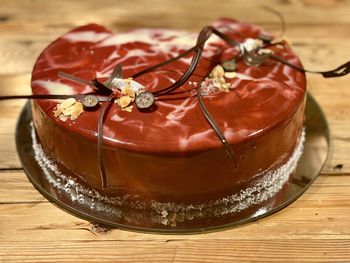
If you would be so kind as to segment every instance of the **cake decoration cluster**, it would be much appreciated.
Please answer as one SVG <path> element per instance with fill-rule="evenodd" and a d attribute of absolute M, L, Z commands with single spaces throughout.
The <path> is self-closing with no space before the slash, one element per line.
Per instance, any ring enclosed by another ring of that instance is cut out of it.
<path fill-rule="evenodd" d="M 276 48 L 283 49 L 286 42 L 284 39 L 271 37 L 271 36 L 261 34 L 256 38 L 248 38 L 243 42 L 239 44 L 240 53 L 243 57 L 243 61 L 246 65 L 258 67 L 265 62 L 267 58 L 274 54 L 274 51 L 267 47 L 272 46 L 276 46 Z M 233 58 L 215 66 L 210 73 L 208 77 L 205 78 L 200 87 L 202 96 L 208 96 L 213 95 L 219 92 L 228 92 L 233 88 L 231 84 L 228 80 L 232 79 L 237 77 L 237 63 L 236 59 L 240 59 L 240 56 L 237 56 L 237 58 Z"/>
<path fill-rule="evenodd" d="M 115 103 L 119 105 L 122 110 L 127 112 L 131 112 L 133 108 L 133 103 L 135 100 L 136 96 L 140 94 L 145 88 L 145 87 L 131 78 L 125 79 L 117 78 L 113 78 L 110 82 L 109 86 L 113 91 L 114 97 L 116 98 Z"/>
<path fill-rule="evenodd" d="M 213 95 L 220 91 L 223 92 L 229 92 L 230 85 L 231 84 L 226 82 L 226 79 L 232 79 L 236 77 L 237 76 L 236 69 L 236 64 L 235 60 L 229 60 L 231 61 L 226 61 L 221 64 L 216 65 L 212 70 L 209 75 L 209 76 L 204 79 L 204 80 L 201 84 L 201 95 L 206 96 Z"/>

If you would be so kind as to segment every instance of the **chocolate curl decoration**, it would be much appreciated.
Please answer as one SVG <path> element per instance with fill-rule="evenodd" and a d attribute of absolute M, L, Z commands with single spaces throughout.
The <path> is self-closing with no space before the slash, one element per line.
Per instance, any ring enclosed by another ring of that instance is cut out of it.
<path fill-rule="evenodd" d="M 103 91 L 109 91 L 109 96 L 106 101 L 107 103 L 103 105 L 99 114 L 98 122 L 97 143 L 98 159 L 98 163 L 102 184 L 102 188 L 104 189 L 108 187 L 108 179 L 104 163 L 103 137 L 103 126 L 105 118 L 114 100 L 114 95 L 111 89 L 106 86 L 100 82 L 95 78 L 91 82 L 98 90 Z M 114 78 L 122 78 L 122 66 L 119 64 L 117 64 L 110 78 L 106 83 L 111 83 Z"/>
<path fill-rule="evenodd" d="M 0 96 L 0 100 L 17 99 L 54 99 L 66 99 L 70 98 L 81 99 L 88 95 L 84 94 L 73 94 L 69 95 L 63 94 L 34 94 L 30 95 L 16 95 Z M 85 80 L 69 74 L 64 72 L 59 72 L 58 75 L 59 77 L 73 81 L 82 84 L 92 86 L 96 91 L 99 95 L 103 95 L 105 93 L 105 89 L 101 90 L 92 85 L 93 84 Z M 99 101 L 103 101 L 107 100 L 103 97 L 99 96 L 98 95 Z M 111 93 L 110 89 L 108 95 Z"/>
<path fill-rule="evenodd" d="M 82 84 L 86 85 L 91 86 L 96 89 L 96 88 L 91 85 L 91 83 L 85 80 L 70 74 L 60 71 L 59 73 L 58 71 L 58 77 L 62 77 L 61 78 L 76 82 Z"/>
<path fill-rule="evenodd" d="M 247 51 L 243 48 L 244 51 L 243 58 L 246 64 L 253 66 L 258 66 L 265 62 L 268 58 L 272 59 L 297 70 L 301 72 L 315 74 L 321 74 L 324 78 L 328 78 L 341 77 L 346 75 L 350 73 L 350 61 L 347 62 L 343 64 L 335 69 L 327 71 L 317 71 L 305 69 L 304 68 L 297 65 L 293 64 L 286 60 L 276 55 L 272 54 L 266 54 L 260 55 L 256 54 L 253 52 L 249 52 Z"/>
<path fill-rule="evenodd" d="M 108 187 L 108 179 L 105 168 L 104 163 L 103 139 L 103 124 L 106 116 L 111 106 L 114 99 L 114 97 L 113 93 L 108 97 L 107 102 L 109 102 L 103 105 L 99 114 L 98 123 L 98 134 L 97 141 L 98 161 L 99 168 L 102 184 L 102 188 L 104 189 Z"/>
<path fill-rule="evenodd" d="M 282 38 L 284 34 L 286 29 L 286 25 L 284 17 L 281 13 L 267 6 L 262 6 L 262 8 L 271 13 L 275 15 L 279 18 L 281 25 L 281 31 L 279 37 Z"/>
<path fill-rule="evenodd" d="M 350 73 L 350 61 L 346 63 L 333 70 L 329 71 L 320 72 L 325 78 L 340 77 L 346 75 Z"/>
<path fill-rule="evenodd" d="M 308 70 L 301 67 L 293 64 L 282 58 L 278 56 L 272 54 L 268 56 L 270 57 L 270 58 L 288 66 L 289 66 L 297 70 L 305 73 L 320 74 L 325 78 L 329 78 L 338 77 L 344 76 L 350 73 L 350 61 L 347 62 L 333 70 L 325 71 L 318 71 Z"/>
<path fill-rule="evenodd" d="M 227 156 L 231 159 L 234 163 L 235 168 L 237 168 L 237 163 L 233 150 L 231 146 L 228 142 L 223 133 L 207 109 L 202 98 L 201 93 L 201 88 L 198 88 L 197 93 L 197 97 L 201 110 L 205 117 L 208 122 L 224 146 L 226 151 Z"/>
<path fill-rule="evenodd" d="M 204 28 L 203 28 L 198 36 L 196 46 L 197 47 L 195 50 L 189 67 L 179 80 L 174 83 L 168 87 L 161 90 L 159 90 L 155 92 L 153 92 L 156 97 L 168 94 L 180 87 L 190 78 L 192 74 L 195 70 L 198 64 L 202 54 L 204 45 L 206 40 L 209 38 L 212 32 L 212 27 L 206 27 Z"/>
<path fill-rule="evenodd" d="M 184 74 L 179 80 L 167 87 L 152 93 L 157 97 L 168 95 L 183 85 L 193 74 L 199 62 L 203 49 L 205 43 L 213 33 L 222 39 L 231 46 L 235 47 L 239 47 L 239 43 L 219 31 L 211 26 L 207 26 L 202 29 L 197 39 L 196 45 L 175 57 L 152 66 L 141 71 L 131 76 L 132 78 L 136 78 L 142 75 L 152 71 L 160 67 L 164 66 L 173 62 L 191 53 L 191 52 L 195 52 L 194 56 L 193 56 L 189 67 Z"/>
<path fill-rule="evenodd" d="M 104 84 L 104 86 L 109 87 L 112 85 L 112 82 L 114 78 L 122 78 L 122 66 L 119 64 L 117 64 L 114 69 L 110 77 Z"/>
<path fill-rule="evenodd" d="M 112 90 L 107 87 L 99 82 L 96 78 L 91 80 L 91 82 L 89 82 L 85 80 L 69 74 L 64 72 L 59 72 L 58 75 L 59 77 L 72 81 L 82 84 L 90 86 L 95 89 L 96 92 L 100 95 L 105 95 L 107 96 L 111 94 Z"/>

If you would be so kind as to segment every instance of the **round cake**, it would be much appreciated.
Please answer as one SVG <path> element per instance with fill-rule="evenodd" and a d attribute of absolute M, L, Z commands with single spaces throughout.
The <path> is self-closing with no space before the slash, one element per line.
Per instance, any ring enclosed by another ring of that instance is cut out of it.
<path fill-rule="evenodd" d="M 199 61 L 192 73 L 175 91 L 151 98 L 155 100 L 150 109 L 143 110 L 138 103 L 139 95 L 155 94 L 180 80 L 193 63 L 191 52 L 151 71 L 138 75 L 143 70 L 178 56 L 196 45 L 197 33 L 164 29 L 138 29 L 126 32 L 114 33 L 99 25 L 91 24 L 74 29 L 55 40 L 40 55 L 34 66 L 31 83 L 33 95 L 71 95 L 73 99 L 59 100 L 50 98 L 34 100 L 32 104 L 33 124 L 33 139 L 36 158 L 44 169 L 54 171 L 56 178 L 51 178 L 53 186 L 64 189 L 68 185 L 75 187 L 79 193 L 112 202 L 125 202 L 139 209 L 154 210 L 162 224 L 170 224 L 169 216 L 173 213 L 192 214 L 188 219 L 205 216 L 204 209 L 218 205 L 222 208 L 213 212 L 217 216 L 226 213 L 241 213 L 253 206 L 258 206 L 283 193 L 284 186 L 295 169 L 303 147 L 304 133 L 303 129 L 306 87 L 305 74 L 278 61 L 266 58 L 265 54 L 273 54 L 301 68 L 301 63 L 288 44 L 257 26 L 228 19 L 221 19 L 213 22 L 213 28 L 238 43 L 235 47 L 217 35 L 212 35 L 205 44 Z M 102 110 L 108 103 L 110 107 L 103 119 L 102 139 L 103 151 L 102 163 L 106 178 L 101 177 L 101 165 L 98 158 L 98 124 Z M 109 102 L 105 94 L 96 94 L 92 80 L 97 80 L 113 90 L 113 101 Z M 83 101 L 74 95 L 95 94 L 100 100 L 92 110 L 82 106 Z M 244 55 L 254 52 L 267 59 L 263 61 L 252 61 Z M 118 64 L 123 71 L 118 78 L 111 77 Z M 62 72 L 72 78 L 63 78 Z"/>

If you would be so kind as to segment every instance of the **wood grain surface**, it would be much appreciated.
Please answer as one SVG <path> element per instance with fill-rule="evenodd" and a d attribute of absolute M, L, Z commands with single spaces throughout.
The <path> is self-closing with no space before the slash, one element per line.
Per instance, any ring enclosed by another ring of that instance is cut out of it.
<path fill-rule="evenodd" d="M 328 119 L 331 132 L 331 150 L 329 158 L 320 176 L 301 198 L 283 210 L 266 218 L 235 228 L 211 233 L 195 235 L 164 235 L 146 234 L 107 228 L 83 220 L 61 210 L 41 196 L 27 180 L 17 156 L 15 145 L 15 125 L 24 101 L 0 101 L 0 262 L 235 262 L 239 261 L 254 262 L 350 262 L 350 77 L 328 79 L 308 74 L 308 88 L 322 107 Z M 103 24 L 116 32 L 138 27 L 164 27 L 197 31 L 219 17 L 229 17 L 258 24 L 278 34 L 280 27 L 278 19 L 263 9 L 263 4 L 281 12 L 287 23 L 286 37 L 292 44 L 306 68 L 324 70 L 331 69 L 350 59 L 350 0 L 306 0 L 228 1 L 151 0 L 116 1 L 110 0 L 90 1 L 66 0 L 60 1 L 0 0 L 0 94 L 30 94 L 30 73 L 35 60 L 43 48 L 60 35 L 76 26 L 92 22 Z"/>

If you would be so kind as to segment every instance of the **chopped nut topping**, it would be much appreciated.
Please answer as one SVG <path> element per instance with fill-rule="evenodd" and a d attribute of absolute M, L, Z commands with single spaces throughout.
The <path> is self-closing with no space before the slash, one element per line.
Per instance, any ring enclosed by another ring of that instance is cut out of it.
<path fill-rule="evenodd" d="M 77 119 L 83 112 L 83 106 L 81 102 L 77 102 L 74 98 L 65 99 L 62 103 L 57 105 L 55 110 L 53 111 L 56 118 L 58 117 L 60 121 L 65 122 L 69 117 L 72 121 L 73 120 Z"/>
<path fill-rule="evenodd" d="M 70 115 L 71 120 L 73 120 L 77 119 L 80 115 L 81 114 L 84 112 L 82 103 L 78 102 L 77 102 L 74 107 L 74 111 L 72 111 L 72 113 Z"/>
<path fill-rule="evenodd" d="M 124 111 L 131 112 L 133 108 L 133 105 L 130 105 L 124 108 L 123 109 Z"/>
<path fill-rule="evenodd" d="M 237 75 L 237 73 L 235 72 L 225 72 L 224 77 L 225 75 L 225 78 L 231 79 L 236 77 Z"/>
<path fill-rule="evenodd" d="M 133 100 L 130 96 L 126 95 L 123 96 L 118 99 L 118 103 L 122 109 L 128 106 L 129 106 L 129 105 Z"/>
<path fill-rule="evenodd" d="M 68 116 L 61 114 L 60 116 L 59 114 L 59 119 L 60 121 L 65 122 L 68 118 Z"/>
<path fill-rule="evenodd" d="M 135 97 L 135 93 L 132 87 L 131 86 L 127 86 L 125 87 L 121 90 L 122 94 L 128 95 L 128 96 L 133 98 Z"/>
<path fill-rule="evenodd" d="M 135 81 L 131 78 L 127 79 L 115 78 L 111 80 L 111 87 L 115 89 L 117 89 L 121 91 L 125 88 L 130 88 L 133 90 L 134 94 L 137 94 L 143 91 L 145 88 L 143 85 Z"/>
<path fill-rule="evenodd" d="M 229 84 L 227 83 L 225 83 L 221 85 L 220 90 L 224 92 L 229 92 Z"/>
<path fill-rule="evenodd" d="M 226 82 L 224 76 L 223 78 L 224 74 L 222 77 L 218 78 L 217 77 L 217 82 L 221 84 L 227 83 Z"/>
<path fill-rule="evenodd" d="M 222 66 L 220 65 L 218 65 L 214 67 L 210 74 L 210 78 L 214 79 L 215 78 L 219 78 L 224 76 L 224 70 Z"/>
<path fill-rule="evenodd" d="M 273 51 L 269 49 L 259 49 L 258 52 L 259 55 L 268 55 L 273 54 Z"/>
<path fill-rule="evenodd" d="M 237 73 L 234 71 L 230 71 L 234 68 L 229 68 L 231 69 L 229 71 L 225 71 L 223 66 L 222 65 L 218 65 L 213 68 L 213 69 L 210 74 L 208 80 L 205 81 L 201 84 L 207 86 L 212 86 L 211 90 L 216 89 L 223 92 L 229 92 L 230 83 L 226 83 L 226 79 L 225 78 L 229 79 L 233 78 L 237 76 Z M 210 94 L 213 92 L 204 92 Z M 236 65 L 233 67 L 236 68 Z"/>

